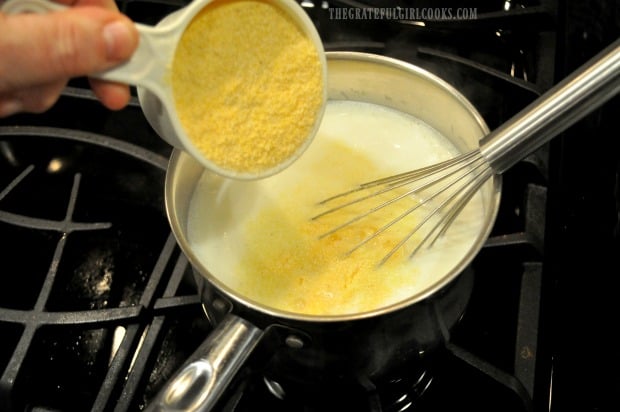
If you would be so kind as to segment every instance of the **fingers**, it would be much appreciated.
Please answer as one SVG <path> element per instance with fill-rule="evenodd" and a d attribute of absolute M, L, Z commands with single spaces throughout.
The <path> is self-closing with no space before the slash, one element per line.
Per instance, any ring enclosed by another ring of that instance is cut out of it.
<path fill-rule="evenodd" d="M 129 86 L 107 81 L 96 79 L 90 79 L 91 88 L 103 105 L 112 110 L 119 110 L 127 105 L 131 97 L 129 89 Z M 82 6 L 88 5 L 104 7 L 110 10 L 118 11 L 116 0 L 55 0 L 71 6 L 77 5 Z"/>
<path fill-rule="evenodd" d="M 119 11 L 115 0 L 54 0 L 55 2 L 63 4 L 69 6 L 98 6 L 106 8 L 110 10 Z"/>
<path fill-rule="evenodd" d="M 56 80 L 85 75 L 110 68 L 129 57 L 137 45 L 138 35 L 132 23 L 125 17 L 120 14 L 100 8 L 92 7 L 76 7 L 64 11 L 45 14 L 27 14 L 4 17 L 0 22 L 3 29 L 13 35 L 0 37 L 0 53 L 3 57 L 0 61 L 0 90 L 13 86 L 40 84 Z"/>
<path fill-rule="evenodd" d="M 0 95 L 0 117 L 4 117 L 10 115 L 20 112 L 40 113 L 50 108 L 56 101 L 65 85 L 65 82 L 53 82 L 48 84 L 32 87 L 22 88 L 14 92 Z"/>
<path fill-rule="evenodd" d="M 95 79 L 90 79 L 91 88 L 99 100 L 101 101 L 103 105 L 112 110 L 117 110 L 121 109 L 127 105 L 131 97 L 129 88 L 127 85 Z"/>
<path fill-rule="evenodd" d="M 18 107 L 21 101 L 22 110 L 39 112 L 51 106 L 69 78 L 86 75 L 111 68 L 129 58 L 137 46 L 138 34 L 132 22 L 126 17 L 114 11 L 101 7 L 80 6 L 57 12 L 46 14 L 28 14 L 8 16 L 0 14 L 0 28 L 12 36 L 0 36 L 0 116 L 5 116 Z M 105 104 L 117 108 L 126 96 L 123 87 L 98 82 L 95 92 Z M 81 0 L 87 2 L 100 4 L 106 0 Z M 40 103 L 35 102 L 37 93 Z"/>

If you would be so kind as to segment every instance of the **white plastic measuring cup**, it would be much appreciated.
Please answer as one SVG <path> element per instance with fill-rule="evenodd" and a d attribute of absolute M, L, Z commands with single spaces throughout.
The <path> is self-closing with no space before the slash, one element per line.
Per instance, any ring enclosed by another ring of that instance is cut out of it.
<path fill-rule="evenodd" d="M 294 155 L 273 168 L 254 173 L 241 172 L 222 168 L 205 157 L 197 148 L 185 132 L 178 118 L 170 82 L 166 80 L 174 58 L 176 47 L 185 29 L 197 13 L 214 0 L 195 0 L 181 9 L 168 15 L 155 26 L 150 26 L 134 23 L 139 33 L 139 43 L 135 52 L 127 62 L 106 71 L 92 74 L 91 77 L 128 84 L 136 86 L 141 107 L 149 123 L 163 139 L 173 146 L 187 152 L 199 161 L 207 168 L 221 175 L 232 178 L 249 180 L 270 176 L 286 168 L 297 159 L 310 144 L 320 125 L 327 97 L 326 72 L 327 67 L 323 45 L 314 25 L 305 12 L 294 0 L 269 0 L 275 5 L 288 14 L 315 46 L 321 63 L 323 88 L 322 107 L 315 120 L 314 126 L 308 137 Z M 66 6 L 46 0 L 7 0 L 0 8 L 5 14 L 30 13 L 43 13 L 66 9 Z"/>

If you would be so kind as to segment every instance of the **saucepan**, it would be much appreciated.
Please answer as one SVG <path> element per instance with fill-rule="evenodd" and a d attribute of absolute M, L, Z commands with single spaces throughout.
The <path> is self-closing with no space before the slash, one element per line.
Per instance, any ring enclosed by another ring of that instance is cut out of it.
<path fill-rule="evenodd" d="M 170 225 L 180 247 L 190 262 L 205 311 L 214 328 L 205 341 L 151 403 L 150 410 L 208 410 L 212 408 L 235 374 L 261 342 L 270 341 L 270 370 L 295 375 L 295 379 L 312 384 L 340 385 L 353 380 L 365 379 L 371 382 L 388 378 L 403 366 L 421 364 L 450 338 L 450 331 L 462 316 L 467 306 L 473 285 L 473 275 L 470 264 L 491 232 L 500 201 L 501 179 L 497 175 L 481 188 L 483 224 L 467 253 L 448 271 L 423 290 L 398 302 L 361 313 L 323 316 L 292 313 L 269 306 L 267 302 L 253 301 L 229 286 L 211 271 L 209 263 L 200 259 L 188 240 L 188 212 L 191 198 L 199 179 L 210 173 L 188 154 L 176 149 L 171 156 L 166 178 L 165 201 Z M 350 100 L 378 104 L 410 114 L 425 122 L 449 139 L 461 151 L 477 148 L 479 140 L 489 132 L 483 119 L 470 102 L 451 85 L 429 72 L 411 64 L 383 56 L 353 52 L 328 52 L 327 56 L 328 72 L 328 95 L 330 100 Z"/>

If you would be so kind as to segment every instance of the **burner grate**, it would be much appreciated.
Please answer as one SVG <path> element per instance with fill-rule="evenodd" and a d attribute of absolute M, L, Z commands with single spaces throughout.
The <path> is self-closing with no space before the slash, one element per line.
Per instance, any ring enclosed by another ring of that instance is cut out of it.
<path fill-rule="evenodd" d="M 7 267 L 16 272 L 2 278 L 5 284 L 0 295 L 0 330 L 4 335 L 0 381 L 0 410 L 23 410 L 27 407 L 42 410 L 133 410 L 134 405 L 114 405 L 120 393 L 138 393 L 138 387 L 129 384 L 141 376 L 154 353 L 153 347 L 169 315 L 189 317 L 194 337 L 173 356 L 159 363 L 180 362 L 208 332 L 191 280 L 187 262 L 177 249 L 163 212 L 163 178 L 167 162 L 165 158 L 128 143 L 102 136 L 70 130 L 32 127 L 2 127 L 0 133 L 3 147 L 16 162 L 2 163 L 2 176 L 12 176 L 0 190 L 0 224 Z M 62 214 L 40 206 L 55 202 L 66 205 Z M 45 155 L 25 149 L 45 142 Z M 38 208 L 20 207 L 20 203 L 28 205 L 37 202 Z M 175 363 L 167 369 L 177 368 L 180 363 Z"/>

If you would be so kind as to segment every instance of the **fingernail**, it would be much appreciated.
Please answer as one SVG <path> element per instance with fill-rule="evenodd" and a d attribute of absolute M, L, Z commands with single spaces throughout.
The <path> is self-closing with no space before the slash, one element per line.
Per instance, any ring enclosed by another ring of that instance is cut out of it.
<path fill-rule="evenodd" d="M 104 26 L 103 31 L 103 35 L 107 51 L 107 58 L 110 60 L 120 60 L 128 57 L 133 49 L 133 29 L 130 25 L 131 23 L 121 20 L 116 20 Z"/>

